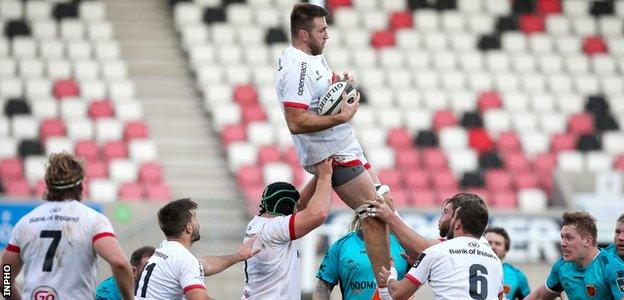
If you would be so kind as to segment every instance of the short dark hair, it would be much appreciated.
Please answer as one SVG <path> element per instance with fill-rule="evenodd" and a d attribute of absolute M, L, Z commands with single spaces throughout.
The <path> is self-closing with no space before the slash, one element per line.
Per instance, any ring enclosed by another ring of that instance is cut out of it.
<path fill-rule="evenodd" d="M 198 208 L 197 204 L 189 198 L 183 198 L 168 203 L 158 211 L 158 217 L 159 225 L 166 237 L 179 237 L 183 232 L 185 227 L 191 220 L 193 215 L 191 211 Z"/>
<path fill-rule="evenodd" d="M 571 225 L 575 226 L 577 232 L 583 237 L 591 236 L 593 240 L 593 244 L 596 244 L 597 240 L 597 232 L 596 219 L 590 214 L 586 212 L 580 211 L 568 211 L 563 214 L 563 222 L 562 226 Z"/>
<path fill-rule="evenodd" d="M 455 218 L 462 221 L 462 226 L 464 231 L 477 237 L 482 236 L 489 220 L 489 215 L 487 207 L 483 205 L 483 203 L 474 198 L 469 198 L 467 199 L 463 199 L 455 209 Z M 469 194 L 476 196 L 475 194 Z"/>
<path fill-rule="evenodd" d="M 140 265 L 141 261 L 144 257 L 148 258 L 152 256 L 155 250 L 155 248 L 151 246 L 144 246 L 142 247 L 137 249 L 133 252 L 131 256 L 130 263 L 133 266 L 138 268 Z"/>
<path fill-rule="evenodd" d="M 290 25 L 291 35 L 293 39 L 297 36 L 298 31 L 302 29 L 308 31 L 308 32 L 312 30 L 312 19 L 319 17 L 327 17 L 328 13 L 325 9 L 319 6 L 311 4 L 305 3 L 299 3 L 294 6 L 291 13 L 290 18 Z"/>
<path fill-rule="evenodd" d="M 503 237 L 505 241 L 505 250 L 508 251 L 509 251 L 510 247 L 510 238 L 507 232 L 504 228 L 500 227 L 488 227 L 483 234 L 484 235 L 491 232 L 499 235 Z"/>
<path fill-rule="evenodd" d="M 85 174 L 84 162 L 74 155 L 67 152 L 54 153 L 49 156 L 44 178 L 47 190 L 43 195 L 43 199 L 47 201 L 81 200 L 83 188 L 83 181 Z"/>
<path fill-rule="evenodd" d="M 445 205 L 449 203 L 453 205 L 453 210 L 460 206 L 462 202 L 467 201 L 476 201 L 480 203 L 486 207 L 487 209 L 487 205 L 483 199 L 477 195 L 472 193 L 459 193 L 457 194 L 456 194 L 450 198 L 448 198 L 443 201 L 443 205 Z"/>

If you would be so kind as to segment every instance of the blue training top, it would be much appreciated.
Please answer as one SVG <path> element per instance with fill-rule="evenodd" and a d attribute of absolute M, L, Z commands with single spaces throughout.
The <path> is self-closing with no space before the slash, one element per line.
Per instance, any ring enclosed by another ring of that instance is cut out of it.
<path fill-rule="evenodd" d="M 503 285 L 505 294 L 507 299 L 523 299 L 530 294 L 530 290 L 527 279 L 524 273 L 520 270 L 508 263 L 503 263 L 503 267 L 504 283 Z"/>
<path fill-rule="evenodd" d="M 605 250 L 601 249 L 599 253 L 587 267 L 583 268 L 578 267 L 576 263 L 571 261 L 564 261 L 562 257 L 554 264 L 546 281 L 546 287 L 551 290 L 557 292 L 565 291 L 569 300 L 594 299 L 596 300 L 601 299 L 605 300 L 610 299 L 622 299 L 624 296 L 624 265 L 621 260 Z"/>
<path fill-rule="evenodd" d="M 339 283 L 343 299 L 348 300 L 370 300 L 376 290 L 377 286 L 374 274 L 366 251 L 364 242 L 360 231 L 349 233 L 331 245 L 319 267 L 316 277 L 333 286 Z M 400 254 L 406 251 L 399 243 L 396 237 L 390 234 L 390 250 L 394 265 L 397 271 L 398 279 L 402 279 L 410 267 L 405 259 Z"/>
<path fill-rule="evenodd" d="M 96 290 L 96 300 L 122 300 L 121 294 L 113 275 L 100 283 Z"/>

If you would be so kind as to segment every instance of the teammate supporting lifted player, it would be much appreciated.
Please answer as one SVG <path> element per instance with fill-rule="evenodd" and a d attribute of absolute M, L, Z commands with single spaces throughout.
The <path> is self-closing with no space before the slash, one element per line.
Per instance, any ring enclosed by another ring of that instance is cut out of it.
<path fill-rule="evenodd" d="M 316 173 L 313 165 L 331 156 L 336 162 L 332 180 L 333 188 L 343 201 L 353 209 L 361 208 L 366 202 L 378 198 L 374 186 L 380 182 L 372 171 L 363 154 L 361 146 L 355 138 L 349 123 L 359 107 L 360 94 L 351 104 L 344 100 L 339 114 L 328 116 L 322 116 L 317 113 L 319 98 L 331 83 L 338 79 L 353 80 L 346 72 L 341 79 L 330 69 L 322 53 L 326 42 L 329 37 L 326 22 L 327 11 L 319 6 L 308 4 L 298 4 L 293 7 L 290 18 L 292 45 L 284 50 L 278 62 L 276 81 L 276 89 L 278 97 L 284 107 L 285 118 L 294 142 L 300 164 L 310 173 Z M 382 266 L 389 267 L 390 261 L 388 238 L 385 225 L 375 218 L 363 219 L 363 233 L 366 244 L 366 249 L 377 278 Z M 376 280 L 381 287 L 385 287 L 384 281 Z M 386 288 L 379 291 L 387 295 Z"/>

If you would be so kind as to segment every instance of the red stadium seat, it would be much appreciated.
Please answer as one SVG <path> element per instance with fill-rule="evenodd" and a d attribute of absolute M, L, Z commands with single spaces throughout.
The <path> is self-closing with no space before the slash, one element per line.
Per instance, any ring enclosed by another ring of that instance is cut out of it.
<path fill-rule="evenodd" d="M 379 30 L 381 31 L 376 31 L 373 35 L 371 42 L 372 46 L 377 49 L 379 49 L 389 47 L 393 47 L 395 44 L 395 39 L 394 32 L 391 30 Z"/>
<path fill-rule="evenodd" d="M 397 168 L 403 170 L 411 170 L 416 168 L 420 168 L 421 164 L 421 155 L 418 150 L 413 148 L 407 149 L 395 150 L 395 159 Z"/>
<path fill-rule="evenodd" d="M 589 36 L 591 37 L 586 37 L 583 41 L 583 51 L 588 55 L 592 55 L 602 53 L 606 53 L 607 51 L 607 46 L 603 38 L 599 36 Z"/>
<path fill-rule="evenodd" d="M 146 188 L 146 194 L 148 199 L 154 201 L 170 201 L 171 199 L 171 195 L 172 195 L 170 187 L 164 184 L 158 184 L 154 185 L 147 185 Z"/>
<path fill-rule="evenodd" d="M 416 190 L 412 190 L 410 191 L 411 201 L 414 207 L 431 207 L 435 206 L 435 202 L 436 196 L 435 192 L 432 191 L 427 189 L 420 189 Z"/>
<path fill-rule="evenodd" d="M 551 195 L 553 190 L 554 184 L 553 172 L 538 172 L 537 174 L 538 176 L 538 180 L 541 188 L 549 195 Z"/>
<path fill-rule="evenodd" d="M 248 211 L 250 215 L 256 215 L 259 211 L 259 206 L 261 197 L 264 190 L 264 186 L 260 185 L 249 187 L 243 187 L 243 193 L 245 197 L 246 201 L 246 206 Z"/>
<path fill-rule="evenodd" d="M 556 168 L 557 164 L 557 156 L 551 153 L 542 153 L 537 155 L 533 158 L 533 168 L 536 172 L 541 173 L 552 173 L 555 168 Z"/>
<path fill-rule="evenodd" d="M 144 122 L 140 121 L 132 121 L 125 124 L 124 133 L 124 139 L 127 141 L 134 139 L 144 139 L 148 137 L 148 130 L 147 126 Z"/>
<path fill-rule="evenodd" d="M 328 10 L 332 11 L 340 7 L 347 7 L 351 6 L 351 1 L 349 0 L 328 0 L 327 3 Z"/>
<path fill-rule="evenodd" d="M 240 85 L 234 88 L 233 95 L 234 101 L 238 103 L 239 105 L 243 106 L 252 104 L 256 104 L 258 101 L 258 95 L 255 86 L 249 84 L 244 85 Z"/>
<path fill-rule="evenodd" d="M 258 150 L 258 162 L 261 166 L 262 165 L 273 162 L 277 162 L 281 161 L 282 155 L 281 151 L 278 146 L 274 145 L 267 145 L 265 146 L 261 146 Z"/>
<path fill-rule="evenodd" d="M 134 182 L 127 182 L 120 185 L 119 190 L 119 195 L 120 199 L 127 201 L 131 201 L 142 200 L 144 197 L 144 190 L 142 185 L 138 183 Z"/>
<path fill-rule="evenodd" d="M 42 178 L 42 180 L 39 180 L 31 190 L 31 194 L 34 195 L 32 196 L 38 199 L 42 199 L 43 195 L 47 192 L 47 187 L 45 182 Z"/>
<path fill-rule="evenodd" d="M 244 141 L 247 139 L 246 135 L 246 131 L 247 131 L 245 126 L 240 124 L 234 124 L 230 125 L 225 125 L 221 132 L 221 139 L 222 147 L 227 148 L 227 146 L 234 142 L 240 141 Z"/>
<path fill-rule="evenodd" d="M 552 135 L 551 142 L 550 151 L 556 153 L 561 151 L 574 150 L 576 147 L 577 142 L 577 138 L 574 134 L 566 133 L 557 133 Z"/>
<path fill-rule="evenodd" d="M 519 20 L 519 24 L 520 30 L 522 30 L 525 34 L 529 34 L 539 32 L 543 32 L 545 28 L 545 24 L 544 17 L 540 15 L 530 14 L 525 14 L 520 16 Z"/>
<path fill-rule="evenodd" d="M 436 190 L 456 190 L 458 187 L 458 183 L 454 175 L 451 171 L 445 170 L 447 171 L 443 171 L 435 172 L 431 174 L 433 185 Z"/>
<path fill-rule="evenodd" d="M 441 205 L 445 200 L 450 198 L 457 194 L 460 191 L 457 189 L 447 189 L 445 190 L 436 190 L 436 197 L 435 199 L 436 203 L 434 204 L 438 205 Z"/>
<path fill-rule="evenodd" d="M 247 187 L 257 186 L 263 184 L 263 174 L 262 167 L 255 165 L 251 165 L 247 166 L 243 166 L 238 169 L 237 176 L 237 181 L 240 186 Z"/>
<path fill-rule="evenodd" d="M 491 194 L 492 202 L 494 207 L 500 209 L 516 209 L 517 207 L 517 197 L 515 192 L 511 191 L 502 191 L 500 192 L 496 192 Z"/>
<path fill-rule="evenodd" d="M 388 130 L 387 135 L 387 144 L 395 150 L 410 148 L 412 143 L 412 139 L 408 131 L 404 128 L 396 128 Z"/>
<path fill-rule="evenodd" d="M 491 150 L 493 148 L 494 144 L 492 140 L 486 130 L 482 128 L 474 128 L 469 130 L 468 134 L 469 142 L 470 147 L 480 153 Z"/>
<path fill-rule="evenodd" d="M 53 94 L 55 98 L 60 100 L 63 98 L 68 97 L 79 96 L 79 86 L 74 80 L 68 79 L 66 80 L 59 80 L 54 83 L 53 90 Z"/>
<path fill-rule="evenodd" d="M 4 188 L 7 196 L 12 197 L 31 197 L 31 192 L 26 180 L 21 178 L 17 178 L 19 179 L 4 180 Z"/>
<path fill-rule="evenodd" d="M 113 117 L 114 115 L 114 110 L 113 106 L 111 102 L 107 100 L 97 100 L 99 101 L 94 101 L 90 103 L 88 111 L 90 118 L 95 119 L 103 118 L 108 117 Z"/>
<path fill-rule="evenodd" d="M 568 131 L 572 133 L 577 135 L 593 133 L 594 131 L 594 121 L 591 115 L 587 113 L 581 113 L 579 114 L 571 115 L 568 120 Z"/>
<path fill-rule="evenodd" d="M 518 190 L 530 188 L 537 188 L 539 185 L 539 180 L 537 175 L 533 172 L 527 171 L 523 171 L 525 172 L 521 172 L 514 175 L 514 180 L 516 189 Z"/>
<path fill-rule="evenodd" d="M 500 151 L 504 153 L 521 151 L 521 147 L 519 139 L 515 131 L 508 131 L 506 132 L 500 132 L 498 139 L 497 146 Z"/>
<path fill-rule="evenodd" d="M 391 29 L 395 30 L 403 28 L 411 28 L 413 25 L 412 13 L 408 11 L 400 11 L 396 12 L 393 12 L 390 16 L 390 21 L 389 21 Z"/>
<path fill-rule="evenodd" d="M 433 117 L 433 126 L 435 131 L 437 131 L 445 127 L 452 126 L 456 125 L 458 121 L 457 118 L 454 113 L 450 110 L 445 109 L 443 110 L 436 111 Z"/>
<path fill-rule="evenodd" d="M 624 171 L 624 154 L 621 154 L 617 156 L 614 161 L 614 169 L 621 171 Z"/>
<path fill-rule="evenodd" d="M 48 138 L 52 136 L 65 136 L 66 132 L 65 126 L 62 120 L 54 118 L 52 119 L 47 119 L 42 121 L 40 125 L 40 137 L 44 142 Z"/>
<path fill-rule="evenodd" d="M 544 15 L 547 14 L 553 14 L 560 13 L 561 11 L 561 4 L 560 0 L 538 0 L 537 3 L 536 7 L 537 13 Z"/>
<path fill-rule="evenodd" d="M 242 118 L 244 123 L 247 124 L 251 122 L 259 121 L 263 121 L 267 119 L 267 118 L 266 114 L 262 108 L 259 104 L 254 104 L 256 105 L 251 105 L 241 106 L 242 114 Z"/>
<path fill-rule="evenodd" d="M 108 176 L 108 165 L 106 162 L 98 160 L 92 160 L 94 161 L 89 161 L 86 165 L 85 174 L 88 179 L 103 178 L 107 178 Z"/>
<path fill-rule="evenodd" d="M 389 186 L 393 189 L 393 193 L 395 189 L 400 188 L 401 184 L 401 174 L 398 170 L 392 169 L 385 169 L 383 170 L 379 170 L 377 171 L 377 175 L 381 183 L 385 184 Z"/>
<path fill-rule="evenodd" d="M 155 184 L 162 183 L 164 179 L 164 173 L 162 165 L 156 162 L 148 162 L 140 166 L 139 172 L 139 179 L 141 183 L 148 184 Z"/>
<path fill-rule="evenodd" d="M 431 183 L 429 173 L 424 170 L 414 169 L 410 170 L 406 168 L 403 172 L 403 179 L 406 189 L 418 189 L 429 188 Z"/>
<path fill-rule="evenodd" d="M 443 151 L 438 148 L 429 148 L 424 150 L 423 151 L 423 156 L 424 166 L 429 170 L 435 171 L 440 170 L 444 170 L 448 169 L 447 160 L 445 155 Z"/>
<path fill-rule="evenodd" d="M 118 158 L 127 158 L 128 156 L 128 150 L 127 145 L 125 142 L 121 141 L 109 141 L 111 142 L 106 142 L 103 148 L 103 155 L 104 159 L 108 160 Z"/>
<path fill-rule="evenodd" d="M 529 170 L 531 166 L 529 161 L 525 154 L 521 152 L 511 152 L 504 155 L 504 162 L 505 168 L 509 171 L 514 173 Z"/>
<path fill-rule="evenodd" d="M 478 97 L 477 104 L 479 111 L 483 113 L 484 112 L 489 109 L 502 107 L 502 101 L 498 93 L 496 92 L 490 91 L 492 92 L 485 92 L 481 93 Z"/>
<path fill-rule="evenodd" d="M 74 149 L 76 156 L 84 158 L 87 162 L 91 161 L 96 160 L 99 158 L 99 150 L 97 145 L 96 142 L 89 140 L 85 140 L 83 141 L 78 141 L 75 145 L 75 149 Z"/>
<path fill-rule="evenodd" d="M 410 206 L 411 202 L 409 198 L 410 198 L 409 192 L 405 190 L 400 188 L 393 188 L 390 194 L 393 200 L 393 203 L 395 207 L 406 207 Z"/>
<path fill-rule="evenodd" d="M 485 176 L 485 186 L 489 191 L 494 193 L 504 191 L 510 191 L 513 189 L 512 182 L 512 176 L 507 171 L 499 169 L 491 169 L 486 171 Z"/>
<path fill-rule="evenodd" d="M 0 177 L 3 180 L 19 179 L 23 178 L 24 174 L 24 168 L 22 162 L 19 158 L 15 157 L 13 158 L 9 158 L 5 159 L 0 162 Z"/>
<path fill-rule="evenodd" d="M 288 147 L 284 154 L 285 160 L 285 161 L 291 165 L 298 166 L 300 165 L 298 159 L 296 150 L 294 146 Z"/>

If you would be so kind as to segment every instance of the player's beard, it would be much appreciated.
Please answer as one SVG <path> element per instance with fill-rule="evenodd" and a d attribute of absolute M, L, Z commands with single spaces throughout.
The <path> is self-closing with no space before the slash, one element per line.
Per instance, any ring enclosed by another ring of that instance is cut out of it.
<path fill-rule="evenodd" d="M 453 239 L 455 234 L 454 232 L 454 228 L 452 223 L 451 221 L 448 227 L 446 227 L 446 235 L 442 235 L 445 236 L 447 240 Z M 442 229 L 439 230 L 442 232 Z"/>
<path fill-rule="evenodd" d="M 309 46 L 310 50 L 312 55 L 319 55 L 323 53 L 324 45 L 323 47 L 322 43 L 318 43 L 313 40 L 311 40 L 308 46 Z"/>
<path fill-rule="evenodd" d="M 200 237 L 199 227 L 196 228 L 195 227 L 191 234 L 191 242 L 196 242 L 200 240 L 201 236 Z"/>
<path fill-rule="evenodd" d="M 449 226 L 448 222 L 447 224 L 440 224 L 439 227 L 439 231 L 440 237 L 446 237 L 448 235 L 449 231 L 450 224 Z"/>

